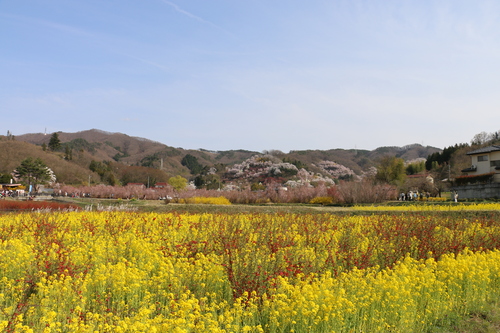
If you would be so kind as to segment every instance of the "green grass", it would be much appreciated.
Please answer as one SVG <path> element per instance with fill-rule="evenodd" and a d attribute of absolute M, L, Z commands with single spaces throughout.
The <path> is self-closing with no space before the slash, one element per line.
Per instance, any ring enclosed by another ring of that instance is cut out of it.
<path fill-rule="evenodd" d="M 459 318 L 450 318 L 433 327 L 429 331 L 429 333 L 453 333 L 457 332 L 466 333 L 496 333 L 500 332 L 500 303 L 497 301 L 486 305 L 483 311 L 476 313 L 472 313 L 467 316 Z"/>
<path fill-rule="evenodd" d="M 126 200 L 82 198 L 58 198 L 57 201 L 75 204 L 83 208 L 92 205 L 95 210 L 96 205 L 109 206 L 117 206 L 124 205 L 128 207 L 132 207 L 142 212 L 176 212 L 199 213 L 318 213 L 344 211 L 350 211 L 351 208 L 343 207 L 301 204 L 274 204 L 228 205 L 187 204 L 183 204 L 171 203 L 167 204 L 162 200 Z"/>

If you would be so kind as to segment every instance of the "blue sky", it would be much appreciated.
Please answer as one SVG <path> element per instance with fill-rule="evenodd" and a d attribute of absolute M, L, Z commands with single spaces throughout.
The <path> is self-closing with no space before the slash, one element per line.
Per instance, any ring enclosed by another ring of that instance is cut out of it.
<path fill-rule="evenodd" d="M 290 150 L 343 148 L 374 149 L 381 146 L 401 146 L 416 143 L 443 148 L 456 143 L 469 142 L 479 131 L 494 132 L 500 129 L 500 1 L 355 0 L 337 1 L 201 0 L 0 0 L 0 133 L 69 132 L 76 132 L 93 128 L 147 138 L 175 147 L 217 150 L 242 149 L 259 151 L 277 149 L 286 152 Z"/>

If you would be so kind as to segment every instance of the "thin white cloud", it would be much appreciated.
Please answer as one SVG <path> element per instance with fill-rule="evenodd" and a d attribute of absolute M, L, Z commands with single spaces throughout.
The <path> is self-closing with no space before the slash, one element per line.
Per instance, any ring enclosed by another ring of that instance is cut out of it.
<path fill-rule="evenodd" d="M 161 1 L 172 7 L 178 12 L 196 20 L 200 22 L 210 24 L 215 26 L 216 25 L 199 17 L 189 12 L 184 10 L 177 5 L 171 2 L 166 0 L 163 0 Z"/>
<path fill-rule="evenodd" d="M 0 13 L 0 17 L 9 18 L 28 24 L 33 24 L 46 27 L 57 30 L 61 32 L 78 36 L 83 37 L 98 43 L 102 49 L 104 48 L 116 54 L 130 58 L 147 65 L 166 71 L 170 71 L 171 69 L 152 61 L 135 56 L 134 55 L 119 51 L 115 48 L 110 47 L 110 45 L 116 44 L 116 39 L 112 37 L 101 34 L 95 34 L 79 28 L 51 21 L 30 17 L 8 14 L 4 14 Z"/>
<path fill-rule="evenodd" d="M 229 35 L 234 37 L 234 35 L 230 32 L 215 24 L 202 18 L 187 11 L 179 7 L 178 5 L 167 0 L 162 0 L 162 2 L 172 7 L 176 11 L 190 18 L 202 23 L 207 24 L 220 30 Z"/>
<path fill-rule="evenodd" d="M 37 18 L 30 17 L 11 14 L 7 14 L 1 13 L 0 17 L 8 18 L 25 23 L 31 23 L 47 27 L 58 30 L 62 32 L 81 36 L 90 37 L 95 37 L 95 35 L 88 32 L 88 31 L 63 24 L 57 23 L 50 21 Z"/>

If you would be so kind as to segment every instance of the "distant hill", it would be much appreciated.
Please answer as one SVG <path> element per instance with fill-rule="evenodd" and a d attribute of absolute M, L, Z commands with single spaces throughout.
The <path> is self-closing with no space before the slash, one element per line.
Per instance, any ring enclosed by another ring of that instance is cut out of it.
<path fill-rule="evenodd" d="M 9 174 L 20 165 L 21 161 L 28 157 L 39 158 L 43 160 L 45 164 L 53 170 L 57 177 L 66 183 L 73 184 L 80 184 L 87 180 L 90 176 L 94 179 L 99 179 L 98 175 L 90 171 L 86 162 L 91 163 L 87 154 L 76 154 L 74 161 L 67 161 L 61 158 L 61 154 L 43 151 L 41 147 L 26 142 L 6 140 L 0 137 L 0 173 Z M 77 161 L 81 163 L 74 163 Z"/>
<path fill-rule="evenodd" d="M 121 181 L 136 181 L 145 182 L 143 179 L 163 181 L 174 175 L 181 175 L 187 178 L 193 178 L 199 173 L 207 175 L 215 173 L 224 180 L 225 170 L 249 161 L 254 156 L 272 155 L 274 161 L 290 163 L 306 170 L 332 176 L 325 169 L 325 161 L 344 167 L 359 176 L 376 165 L 378 160 L 383 156 L 388 155 L 400 157 L 407 161 L 424 158 L 442 149 L 414 144 L 401 147 L 381 147 L 371 151 L 338 149 L 324 150 L 298 150 L 285 153 L 279 151 L 261 152 L 242 150 L 216 151 L 201 150 L 190 150 L 168 146 L 159 142 L 120 133 L 112 133 L 94 129 L 73 133 L 57 132 L 62 145 L 61 150 L 54 152 L 42 150 L 42 145 L 48 145 L 52 134 L 34 133 L 16 136 L 14 141 L 4 136 L 0 136 L 0 173 L 10 173 L 25 158 L 29 156 L 42 158 L 47 165 L 52 168 L 61 182 L 79 184 L 91 178 L 93 182 L 108 182 L 115 178 Z M 89 169 L 90 164 L 99 162 L 99 168 L 95 173 Z M 71 160 L 65 156 L 69 148 L 71 152 Z"/>
<path fill-rule="evenodd" d="M 69 143 L 75 149 L 88 151 L 96 160 L 103 161 L 114 161 L 131 166 L 143 166 L 157 168 L 161 168 L 169 173 L 182 174 L 189 174 L 189 170 L 181 164 L 181 160 L 185 155 L 189 154 L 193 155 L 206 164 L 223 163 L 237 163 L 257 153 L 248 151 L 228 151 L 219 153 L 199 150 L 187 150 L 180 148 L 171 147 L 164 144 L 143 138 L 133 137 L 120 133 L 112 133 L 94 129 L 73 133 L 57 132 L 62 144 Z M 27 134 L 16 136 L 16 140 L 31 143 L 37 145 L 48 144 L 51 136 L 40 133 L 34 134 Z"/>
<path fill-rule="evenodd" d="M 399 157 L 407 161 L 411 161 L 420 158 L 424 158 L 433 153 L 442 151 L 441 149 L 429 146 L 425 147 L 418 144 L 414 144 L 401 147 L 381 147 L 371 151 L 367 150 L 360 150 L 354 149 L 346 150 L 342 149 L 318 150 L 292 151 L 287 155 L 292 159 L 296 159 L 308 164 L 317 163 L 323 160 L 333 161 L 352 169 L 356 174 L 360 174 L 370 168 L 376 166 L 380 158 L 387 155 Z"/>

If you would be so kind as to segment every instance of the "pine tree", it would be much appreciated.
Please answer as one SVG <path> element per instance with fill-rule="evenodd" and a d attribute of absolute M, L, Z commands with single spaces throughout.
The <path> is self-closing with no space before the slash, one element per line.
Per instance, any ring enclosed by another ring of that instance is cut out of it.
<path fill-rule="evenodd" d="M 69 144 L 66 144 L 65 147 L 65 157 L 63 157 L 67 160 L 72 160 L 72 150 L 69 146 Z"/>
<path fill-rule="evenodd" d="M 181 161 L 182 165 L 187 167 L 193 175 L 199 174 L 202 171 L 203 167 L 198 161 L 198 159 L 194 156 L 190 154 L 188 154 L 184 156 L 184 157 Z"/>
<path fill-rule="evenodd" d="M 56 151 L 60 149 L 61 147 L 61 143 L 59 138 L 58 133 L 53 133 L 48 144 L 49 149 L 52 151 Z"/>
<path fill-rule="evenodd" d="M 15 177 L 23 180 L 28 186 L 33 185 L 35 193 L 38 191 L 38 185 L 46 182 L 51 180 L 52 172 L 43 162 L 40 158 L 34 159 L 31 157 L 29 157 L 24 160 L 21 163 L 13 172 Z"/>

